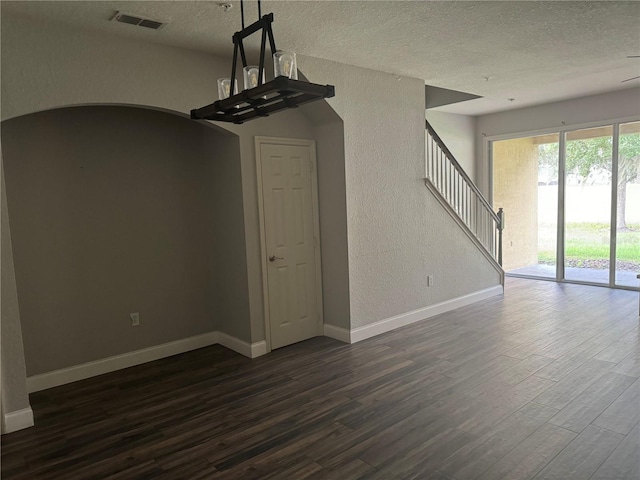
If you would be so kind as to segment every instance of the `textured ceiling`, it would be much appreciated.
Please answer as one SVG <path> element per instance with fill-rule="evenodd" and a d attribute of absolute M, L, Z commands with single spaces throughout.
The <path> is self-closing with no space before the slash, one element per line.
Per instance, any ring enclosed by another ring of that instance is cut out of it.
<path fill-rule="evenodd" d="M 480 95 L 484 98 L 440 108 L 445 111 L 475 115 L 625 88 L 639 87 L 640 80 L 622 83 L 625 79 L 640 75 L 640 58 L 628 59 L 627 55 L 640 55 L 640 2 L 595 1 L 489 1 L 266 1 L 262 1 L 262 13 L 274 12 L 274 32 L 278 47 L 307 55 L 423 79 L 426 84 Z M 220 5 L 223 1 L 27 1 L 15 2 L 1 1 L 2 9 L 108 33 L 230 56 L 232 51 L 231 35 L 240 28 L 240 3 L 232 0 L 233 9 L 225 13 Z M 108 21 L 117 10 L 169 23 L 157 31 Z M 247 1 L 244 6 L 248 24 L 257 18 L 257 2 Z"/>

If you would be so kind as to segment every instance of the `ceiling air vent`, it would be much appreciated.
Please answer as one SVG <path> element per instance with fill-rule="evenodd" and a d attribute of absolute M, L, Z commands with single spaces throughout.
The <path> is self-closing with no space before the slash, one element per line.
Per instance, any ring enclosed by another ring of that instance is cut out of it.
<path fill-rule="evenodd" d="M 158 21 L 143 18 L 133 15 L 124 13 L 117 11 L 112 18 L 112 20 L 122 23 L 144 27 L 156 30 L 161 28 L 165 24 Z"/>

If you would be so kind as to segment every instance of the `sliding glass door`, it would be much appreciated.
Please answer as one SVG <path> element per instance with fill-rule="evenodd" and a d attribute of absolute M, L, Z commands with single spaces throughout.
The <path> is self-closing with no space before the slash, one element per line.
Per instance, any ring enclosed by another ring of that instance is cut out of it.
<path fill-rule="evenodd" d="M 546 135 L 493 142 L 493 169 L 494 173 L 493 192 L 494 205 L 501 207 L 507 212 L 506 228 L 503 233 L 503 266 L 506 271 L 518 274 L 555 278 L 556 265 L 558 178 L 558 156 L 559 134 Z"/>
<path fill-rule="evenodd" d="M 527 137 L 491 141 L 490 146 L 493 173 L 492 194 L 494 208 L 504 208 L 507 221 L 503 236 L 503 267 L 508 274 L 573 282 L 637 288 L 640 269 L 640 122 L 636 121 Z"/>
<path fill-rule="evenodd" d="M 636 277 L 640 270 L 640 122 L 634 122 L 619 125 L 619 134 L 616 206 L 615 283 L 622 286 L 638 286 L 638 281 Z"/>
<path fill-rule="evenodd" d="M 611 234 L 611 187 L 613 140 L 613 126 L 603 127 L 567 132 L 565 139 L 565 175 L 564 279 L 609 284 Z"/>

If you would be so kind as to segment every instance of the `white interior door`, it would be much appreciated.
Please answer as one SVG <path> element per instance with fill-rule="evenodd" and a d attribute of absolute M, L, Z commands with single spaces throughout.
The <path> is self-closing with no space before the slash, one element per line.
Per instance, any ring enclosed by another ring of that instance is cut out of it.
<path fill-rule="evenodd" d="M 321 322 L 320 306 L 319 257 L 317 233 L 317 211 L 314 142 L 297 141 L 257 138 L 258 170 L 261 179 L 262 210 L 261 219 L 266 276 L 265 300 L 267 304 L 267 325 L 270 335 L 271 348 L 275 349 L 319 335 Z"/>

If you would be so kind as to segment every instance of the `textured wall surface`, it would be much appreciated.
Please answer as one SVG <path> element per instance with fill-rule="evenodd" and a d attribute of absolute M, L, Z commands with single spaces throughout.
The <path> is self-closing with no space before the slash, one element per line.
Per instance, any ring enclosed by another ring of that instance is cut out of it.
<path fill-rule="evenodd" d="M 424 119 L 424 82 L 417 80 L 317 59 L 303 57 L 300 61 L 301 69 L 310 82 L 335 84 L 337 95 L 328 101 L 344 121 L 351 318 L 351 329 L 499 284 L 498 276 L 454 222 L 431 195 L 423 184 L 425 152 Z M 427 275 L 434 275 L 434 287 L 427 287 Z"/>
<path fill-rule="evenodd" d="M 460 164 L 469 177 L 475 181 L 475 162 L 476 148 L 475 144 L 476 126 L 476 118 L 471 116 L 442 112 L 431 110 L 426 110 L 426 118 Z"/>
<path fill-rule="evenodd" d="M 0 204 L 1 215 L 0 236 L 1 249 L 0 266 L 0 311 L 1 371 L 2 413 L 17 411 L 29 407 L 29 402 L 26 387 L 26 371 L 24 355 L 22 331 L 17 293 L 16 289 L 14 263 L 13 259 L 10 226 L 8 214 L 4 173 L 4 163 L 0 154 L 1 181 Z"/>
<path fill-rule="evenodd" d="M 329 102 L 344 122 L 344 143 L 349 279 L 340 281 L 350 288 L 350 323 L 352 328 L 476 291 L 499 283 L 499 278 L 424 186 L 424 81 L 301 56 L 298 65 L 312 82 L 336 84 L 337 96 Z M 209 103 L 216 98 L 212 79 L 228 74 L 228 61 L 185 50 L 101 35 L 21 18 L 2 16 L 2 44 L 3 65 L 16 67 L 2 69 L 3 119 L 67 104 L 115 103 L 148 105 L 186 113 L 191 108 Z M 299 138 L 314 138 L 313 124 L 301 112 L 288 112 L 240 126 L 222 126 L 240 136 L 240 145 L 246 249 L 252 342 L 264 339 L 264 327 L 257 197 L 253 135 Z M 435 286 L 426 288 L 426 278 L 430 274 L 435 276 Z M 335 304 L 344 307 L 345 291 Z M 325 210 L 321 215 L 333 215 Z"/>
<path fill-rule="evenodd" d="M 494 142 L 494 185 L 493 198 L 496 209 L 501 207 L 505 210 L 507 228 L 503 231 L 503 268 L 508 271 L 526 266 L 537 264 L 538 242 L 538 162 L 537 145 L 532 137 L 519 139 Z"/>
<path fill-rule="evenodd" d="M 323 310 L 325 323 L 348 329 L 350 328 L 349 265 L 348 257 L 345 170 L 344 143 L 344 126 L 342 121 L 336 121 L 337 114 L 333 113 L 333 121 L 320 124 L 314 128 L 314 137 L 317 141 L 319 206 L 321 238 L 323 288 Z"/>
<path fill-rule="evenodd" d="M 222 70 L 229 71 L 227 62 L 212 56 L 187 50 L 96 34 L 91 32 L 9 14 L 3 12 L 1 23 L 1 54 L 4 67 L 1 72 L 2 106 L 2 120 L 25 114 L 63 106 L 107 102 L 117 104 L 147 105 L 187 113 L 192 109 L 215 101 L 215 80 Z"/>
<path fill-rule="evenodd" d="M 28 375 L 34 375 L 217 330 L 219 320 L 227 331 L 247 340 L 250 335 L 242 218 L 242 197 L 237 138 L 230 142 L 214 130 L 175 115 L 136 108 L 116 107 L 83 107 L 47 111 L 2 122 L 4 161 L 22 326 Z M 140 312 L 141 326 L 130 327 L 129 312 Z M 218 261 L 215 254 L 224 249 L 224 260 Z"/>
<path fill-rule="evenodd" d="M 640 119 L 640 88 L 632 88 L 604 94 L 590 96 L 499 113 L 485 115 L 477 117 L 476 134 L 477 161 L 476 176 L 478 185 L 484 192 L 488 192 L 489 186 L 489 161 L 483 140 L 485 136 L 492 136 L 516 134 L 520 133 L 524 136 L 541 131 L 552 131 L 570 126 L 598 123 L 604 124 L 608 121 L 624 119 Z"/>
<path fill-rule="evenodd" d="M 3 12 L 2 19 L 2 56 L 3 68 L 1 72 L 2 104 L 2 119 L 62 106 L 84 104 L 127 104 L 148 106 L 188 114 L 191 109 L 211 103 L 217 98 L 215 79 L 229 75 L 229 60 L 193 51 L 76 29 Z M 254 135 L 296 138 L 313 138 L 313 130 L 310 121 L 300 112 L 290 111 L 243 125 L 217 124 L 221 128 L 237 134 L 240 141 L 243 203 L 251 326 L 251 337 L 243 340 L 255 342 L 265 339 L 257 192 Z"/>
<path fill-rule="evenodd" d="M 213 276 L 213 290 L 211 294 L 215 302 L 215 329 L 247 342 L 251 342 L 251 331 L 249 305 L 249 297 L 243 209 L 242 180 L 239 138 L 232 136 L 225 137 L 206 135 L 204 139 L 207 159 L 212 165 L 212 177 L 210 181 L 212 199 L 213 229 L 213 243 L 209 247 L 209 270 Z"/>
<path fill-rule="evenodd" d="M 474 115 L 567 98 L 624 88 L 621 80 L 638 75 L 638 62 L 625 56 L 638 53 L 638 23 L 640 4 L 633 1 L 531 2 L 513 1 L 342 1 L 306 0 L 264 2 L 265 12 L 273 12 L 275 16 L 274 28 L 278 45 L 308 56 L 424 79 L 425 83 L 484 96 L 478 100 L 453 105 L 447 111 Z M 2 10 L 40 16 L 50 22 L 58 22 L 145 41 L 170 44 L 219 55 L 229 55 L 231 47 L 229 39 L 240 23 L 238 5 L 225 14 L 217 2 L 187 1 L 158 1 L 130 2 L 133 13 L 170 23 L 158 32 L 107 21 L 113 9 L 125 9 L 118 3 L 87 1 L 2 1 Z M 249 23 L 255 18 L 255 1 L 245 5 Z M 515 103 L 507 101 L 508 97 L 516 97 Z"/>
<path fill-rule="evenodd" d="M 311 124 L 300 112 L 288 111 L 264 119 L 256 120 L 240 126 L 234 126 L 234 132 L 239 136 L 240 144 L 245 232 L 250 305 L 251 327 L 251 342 L 257 342 L 265 339 L 265 329 L 264 308 L 262 286 L 262 257 L 260 243 L 259 216 L 256 161 L 255 154 L 255 136 L 265 136 L 309 139 L 313 138 L 313 130 Z"/>

